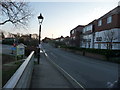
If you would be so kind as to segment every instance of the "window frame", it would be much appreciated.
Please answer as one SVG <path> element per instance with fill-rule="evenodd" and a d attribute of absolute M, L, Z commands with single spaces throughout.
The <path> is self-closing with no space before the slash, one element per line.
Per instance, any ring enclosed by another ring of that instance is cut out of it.
<path fill-rule="evenodd" d="M 101 18 L 98 22 L 98 26 L 102 26 L 102 21 Z"/>
<path fill-rule="evenodd" d="M 108 16 L 110 17 L 107 17 L 107 24 L 111 23 L 112 21 L 112 16 Z"/>

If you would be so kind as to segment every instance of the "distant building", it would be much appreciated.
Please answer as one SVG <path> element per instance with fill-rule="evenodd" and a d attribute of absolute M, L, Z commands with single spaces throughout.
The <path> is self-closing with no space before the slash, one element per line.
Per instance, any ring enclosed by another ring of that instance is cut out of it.
<path fill-rule="evenodd" d="M 78 26 L 71 30 L 70 33 L 70 45 L 73 46 L 78 47 L 82 45 L 80 45 L 81 41 L 82 37 L 81 38 L 82 33 L 82 29 L 85 27 L 82 25 L 78 25 Z"/>
<path fill-rule="evenodd" d="M 31 38 L 34 39 L 38 39 L 39 38 L 38 34 L 31 34 Z"/>
<path fill-rule="evenodd" d="M 59 37 L 55 39 L 53 39 L 57 42 L 63 42 L 64 41 L 64 37 L 62 36 L 60 37 Z"/>
<path fill-rule="evenodd" d="M 67 36 L 65 38 L 64 36 L 64 41 L 65 45 L 70 46 L 70 38 L 71 37 Z"/>
<path fill-rule="evenodd" d="M 31 34 L 29 35 L 25 34 L 27 35 L 22 35 L 21 38 L 25 40 L 24 41 L 32 39 L 31 38 Z"/>
<path fill-rule="evenodd" d="M 15 38 L 10 38 L 6 37 L 8 38 L 4 38 L 2 42 L 4 44 L 9 44 L 13 45 L 14 44 L 18 44 L 18 40 Z"/>
<path fill-rule="evenodd" d="M 44 43 L 47 43 L 53 39 L 46 37 L 42 40 Z"/>

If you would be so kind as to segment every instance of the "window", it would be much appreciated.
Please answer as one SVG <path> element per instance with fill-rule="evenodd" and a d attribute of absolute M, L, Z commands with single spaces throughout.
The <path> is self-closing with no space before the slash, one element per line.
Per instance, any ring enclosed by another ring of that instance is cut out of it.
<path fill-rule="evenodd" d="M 87 42 L 91 42 L 91 39 L 87 39 Z"/>
<path fill-rule="evenodd" d="M 102 37 L 96 37 L 96 41 L 102 41 Z"/>
<path fill-rule="evenodd" d="M 91 25 L 89 25 L 83 28 L 83 33 L 87 33 L 85 32 L 90 31 L 91 32 L 93 28 L 93 27 L 92 23 Z"/>
<path fill-rule="evenodd" d="M 92 24 L 88 26 L 87 27 L 87 31 L 92 30 Z"/>
<path fill-rule="evenodd" d="M 101 26 L 102 24 L 102 20 L 99 20 L 98 22 L 98 26 Z"/>
<path fill-rule="evenodd" d="M 83 33 L 87 32 L 86 31 L 86 27 L 83 28 Z"/>
<path fill-rule="evenodd" d="M 112 22 L 112 16 L 111 16 L 107 18 L 107 22 L 108 24 Z"/>
<path fill-rule="evenodd" d="M 72 34 L 74 34 L 74 30 L 72 30 Z"/>

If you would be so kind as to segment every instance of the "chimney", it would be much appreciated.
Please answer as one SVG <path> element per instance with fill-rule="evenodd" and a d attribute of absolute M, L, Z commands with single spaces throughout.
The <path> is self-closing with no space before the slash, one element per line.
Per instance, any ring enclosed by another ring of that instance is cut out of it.
<path fill-rule="evenodd" d="M 120 6 L 120 0 L 118 3 L 118 6 Z"/>

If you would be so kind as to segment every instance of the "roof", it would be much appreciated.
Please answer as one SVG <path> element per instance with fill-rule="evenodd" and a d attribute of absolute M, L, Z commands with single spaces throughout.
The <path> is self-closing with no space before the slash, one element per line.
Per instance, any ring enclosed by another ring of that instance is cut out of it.
<path fill-rule="evenodd" d="M 86 25 L 84 26 L 88 26 L 95 23 L 97 20 L 96 18 L 95 20 L 94 20 Z"/>
<path fill-rule="evenodd" d="M 23 46 L 24 47 L 28 47 L 22 43 L 18 44 L 17 47 L 19 47 Z"/>
<path fill-rule="evenodd" d="M 117 6 L 117 7 L 113 9 L 98 19 L 102 19 L 115 14 L 120 14 L 120 6 Z"/>
<path fill-rule="evenodd" d="M 74 30 L 78 31 L 82 30 L 85 26 L 86 25 L 79 25 L 77 26 L 70 31 L 71 32 Z"/>

